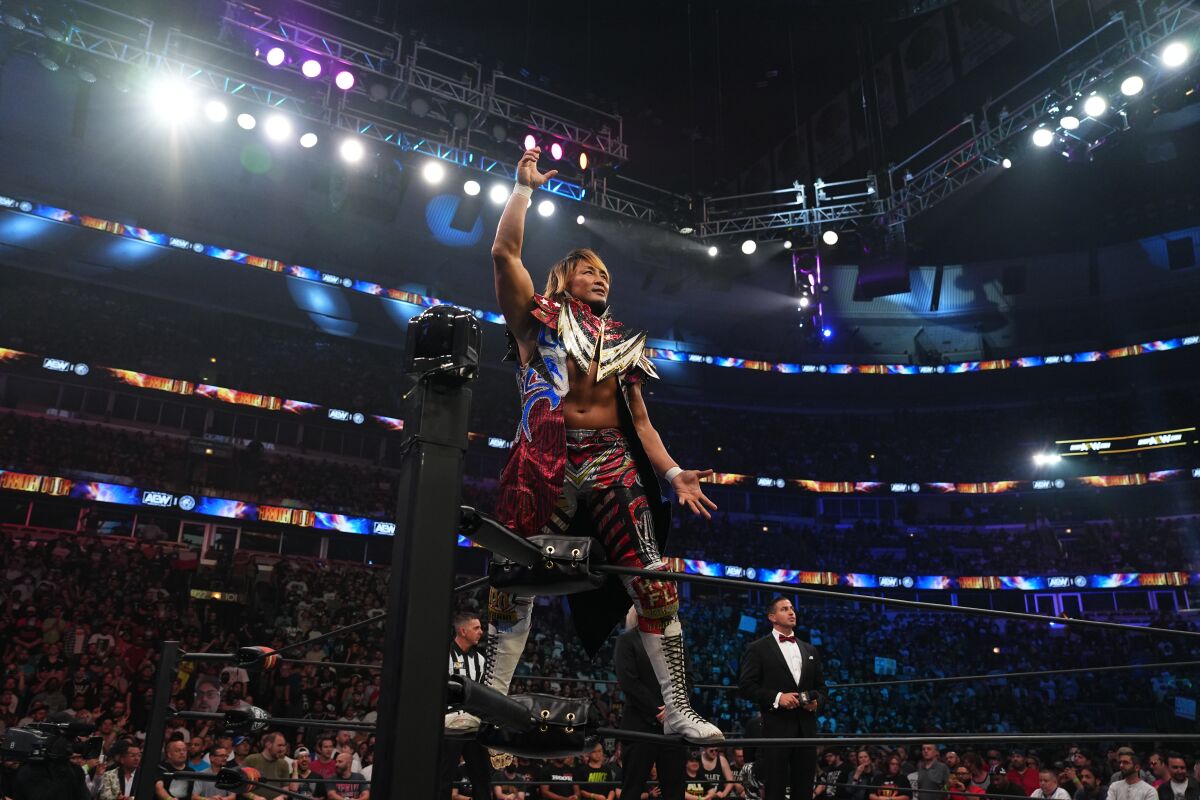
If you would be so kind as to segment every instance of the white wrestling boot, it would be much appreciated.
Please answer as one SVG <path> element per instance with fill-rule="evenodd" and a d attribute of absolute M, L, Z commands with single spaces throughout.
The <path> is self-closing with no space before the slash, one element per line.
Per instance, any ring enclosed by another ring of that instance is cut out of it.
<path fill-rule="evenodd" d="M 665 707 L 664 733 L 668 735 L 680 735 L 690 742 L 702 743 L 719 742 L 725 739 L 724 734 L 715 726 L 699 715 L 691 706 L 687 691 L 685 653 L 681 625 L 677 617 L 667 623 L 663 635 L 650 634 L 640 630 L 640 637 L 660 685 Z"/>

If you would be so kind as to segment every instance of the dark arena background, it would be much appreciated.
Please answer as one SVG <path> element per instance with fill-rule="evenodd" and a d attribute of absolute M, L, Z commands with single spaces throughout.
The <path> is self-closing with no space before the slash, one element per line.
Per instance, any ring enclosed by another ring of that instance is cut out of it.
<path fill-rule="evenodd" d="M 175 797 L 555 800 L 776 799 L 890 800 L 1025 796 L 1071 800 L 1200 800 L 1200 268 L 1200 7 L 1187 0 L 818 0 L 422 4 L 398 0 L 0 0 L 0 797 L 146 800 Z M 678 621 L 652 618 L 635 561 L 583 556 L 555 561 L 507 528 L 508 464 L 540 440 L 523 431 L 540 408 L 624 408 L 631 391 L 639 395 L 669 455 L 645 447 L 672 513 L 658 567 L 677 574 Z M 498 295 L 504 263 L 525 263 L 538 293 L 551 266 L 574 248 L 593 249 L 609 270 L 612 317 L 646 334 L 640 359 L 658 372 L 617 393 L 571 366 L 571 395 L 518 391 Z M 632 587 L 642 632 L 584 647 L 577 598 L 617 574 Z M 791 673 L 803 711 L 751 691 L 753 642 L 811 655 Z M 535 595 L 532 630 L 510 685 L 494 682 L 495 654 L 517 595 Z M 505 262 L 499 219 L 523 215 L 524 151 L 538 149 L 519 262 Z M 634 686 L 620 667 L 625 639 L 675 670 Z M 576 583 L 502 594 L 513 570 Z M 723 740 L 671 722 L 681 708 L 721 729 Z M 666 727 L 631 725 L 638 707 L 666 706 Z M 689 481 L 717 510 L 673 502 Z M 785 635 L 782 599 L 795 607 L 794 641 Z M 790 736 L 777 733 L 786 714 L 805 715 Z M 650 782 L 629 783 L 636 751 Z M 673 624 L 686 648 L 668 654 Z"/>

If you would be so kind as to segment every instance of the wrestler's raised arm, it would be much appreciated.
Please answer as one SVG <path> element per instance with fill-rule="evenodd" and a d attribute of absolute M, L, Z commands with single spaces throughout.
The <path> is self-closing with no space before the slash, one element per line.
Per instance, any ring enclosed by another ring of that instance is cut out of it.
<path fill-rule="evenodd" d="M 536 167 L 541 150 L 535 147 L 524 153 L 517 166 L 517 185 L 510 196 L 500 219 L 492 251 L 496 297 L 509 328 L 519 343 L 529 341 L 533 323 L 529 313 L 533 306 L 534 287 L 528 271 L 521 260 L 525 219 L 530 202 L 529 196 L 522 188 L 537 189 L 558 173 L 556 169 L 541 174 Z"/>

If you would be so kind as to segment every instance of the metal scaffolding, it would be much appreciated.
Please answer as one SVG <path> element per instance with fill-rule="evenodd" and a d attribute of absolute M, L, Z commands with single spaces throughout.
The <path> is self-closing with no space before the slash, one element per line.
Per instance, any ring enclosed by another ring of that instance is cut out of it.
<path fill-rule="evenodd" d="M 76 19 L 62 44 L 83 56 L 164 73 L 248 103 L 283 111 L 351 133 L 509 180 L 516 178 L 514 164 L 491 157 L 501 136 L 510 143 L 512 131 L 538 131 L 618 166 L 628 158 L 621 116 L 577 102 L 496 70 L 486 79 L 481 65 L 352 20 L 345 21 L 371 43 L 272 16 L 240 1 L 228 2 L 221 23 L 247 37 L 282 43 L 359 71 L 359 79 L 349 93 L 327 88 L 316 97 L 285 86 L 286 68 L 277 83 L 240 72 L 233 64 L 245 56 L 221 41 L 203 40 L 174 29 L 156 38 L 153 24 L 89 0 L 76 0 Z M 1149 66 L 1149 91 L 1172 77 L 1154 66 L 1154 51 L 1170 37 L 1200 29 L 1200 11 L 1191 0 L 1179 0 L 1148 18 L 1142 6 L 1135 20 L 1117 12 L 1107 23 L 904 160 L 888 167 L 880 185 L 874 175 L 837 182 L 794 183 L 785 189 L 705 199 L 698 210 L 688 198 L 602 171 L 589 170 L 583 183 L 556 178 L 544 187 L 547 192 L 644 222 L 663 223 L 704 240 L 741 235 L 818 236 L 822 231 L 854 229 L 865 222 L 884 227 L 892 238 L 903 238 L 906 222 L 996 168 L 1014 151 L 1017 137 L 1040 126 L 1049 127 L 1061 146 L 1092 150 L 1127 126 L 1124 97 L 1113 91 L 1107 120 L 1088 118 L 1084 128 L 1065 130 L 1057 120 L 1091 91 L 1108 86 L 1119 73 L 1139 63 Z M 1048 75 L 1090 49 L 1096 54 L 1061 77 Z M 32 24 L 22 35 L 35 42 L 45 34 Z"/>

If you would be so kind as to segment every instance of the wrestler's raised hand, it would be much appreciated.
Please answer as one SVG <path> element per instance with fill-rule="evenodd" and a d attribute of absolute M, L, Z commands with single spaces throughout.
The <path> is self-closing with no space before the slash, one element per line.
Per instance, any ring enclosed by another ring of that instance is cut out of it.
<path fill-rule="evenodd" d="M 538 146 L 525 151 L 517 166 L 517 183 L 536 189 L 558 174 L 558 170 L 551 169 L 545 173 L 540 173 L 536 167 L 542 150 Z"/>
<path fill-rule="evenodd" d="M 711 519 L 710 509 L 717 510 L 716 504 L 704 495 L 700 482 L 702 478 L 710 477 L 713 473 L 712 469 L 705 470 L 685 470 L 675 475 L 672 480 L 672 485 L 676 493 L 680 505 L 688 508 L 693 513 Z"/>

